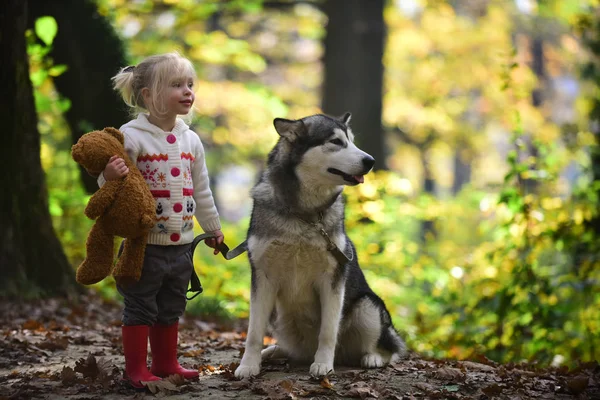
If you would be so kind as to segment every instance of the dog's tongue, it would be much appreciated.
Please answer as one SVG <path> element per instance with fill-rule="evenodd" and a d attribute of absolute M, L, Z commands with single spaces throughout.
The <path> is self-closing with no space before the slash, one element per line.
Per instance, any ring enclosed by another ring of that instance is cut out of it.
<path fill-rule="evenodd" d="M 359 183 L 364 183 L 364 176 L 362 175 L 357 175 L 352 177 Z"/>

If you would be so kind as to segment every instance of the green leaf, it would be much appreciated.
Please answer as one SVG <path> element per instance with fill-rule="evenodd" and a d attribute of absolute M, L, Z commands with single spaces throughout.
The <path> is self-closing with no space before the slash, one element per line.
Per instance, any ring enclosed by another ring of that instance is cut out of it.
<path fill-rule="evenodd" d="M 48 70 L 48 74 L 53 77 L 59 76 L 60 75 L 65 72 L 68 68 L 66 65 L 62 64 L 61 65 L 57 65 L 53 66 Z"/>
<path fill-rule="evenodd" d="M 44 81 L 47 77 L 48 76 L 47 71 L 43 70 L 39 70 L 30 74 L 30 78 L 34 87 L 39 87 Z"/>
<path fill-rule="evenodd" d="M 51 45 L 56 35 L 58 30 L 58 26 L 55 19 L 50 16 L 44 16 L 37 19 L 35 23 L 35 33 L 47 46 Z"/>
<path fill-rule="evenodd" d="M 459 386 L 457 385 L 444 385 L 443 388 L 444 389 L 449 392 L 457 392 L 459 390 Z"/>

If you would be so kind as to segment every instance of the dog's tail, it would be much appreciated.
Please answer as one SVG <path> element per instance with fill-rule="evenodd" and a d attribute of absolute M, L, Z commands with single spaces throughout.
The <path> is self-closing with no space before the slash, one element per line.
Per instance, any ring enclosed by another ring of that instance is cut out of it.
<path fill-rule="evenodd" d="M 402 358 L 406 355 L 406 346 L 404 341 L 394 327 L 391 324 L 382 330 L 380 337 L 378 341 L 378 347 L 382 348 L 391 354 L 393 359 L 397 359 Z"/>

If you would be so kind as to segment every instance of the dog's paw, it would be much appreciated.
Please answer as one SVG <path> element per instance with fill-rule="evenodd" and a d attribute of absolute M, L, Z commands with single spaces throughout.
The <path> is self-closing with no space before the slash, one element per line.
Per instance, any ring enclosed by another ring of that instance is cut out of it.
<path fill-rule="evenodd" d="M 378 368 L 384 366 L 384 361 L 380 354 L 374 353 L 372 354 L 367 354 L 363 356 L 361 362 L 361 366 L 364 368 Z"/>
<path fill-rule="evenodd" d="M 331 363 L 322 363 L 314 362 L 310 367 L 310 375 L 314 377 L 320 377 L 325 376 L 331 372 L 333 372 L 333 364 Z"/>
<path fill-rule="evenodd" d="M 235 370 L 234 375 L 236 378 L 241 379 L 247 378 L 258 375 L 260 371 L 260 365 L 239 365 L 237 369 Z"/>

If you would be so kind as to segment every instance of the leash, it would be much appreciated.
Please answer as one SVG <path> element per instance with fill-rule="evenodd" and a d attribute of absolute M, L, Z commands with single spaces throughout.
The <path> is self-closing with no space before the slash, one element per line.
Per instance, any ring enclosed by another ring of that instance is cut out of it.
<path fill-rule="evenodd" d="M 349 257 L 335 244 L 325 230 L 322 223 L 323 219 L 323 213 L 319 212 L 318 216 L 318 220 L 316 223 L 308 221 L 304 219 L 296 214 L 294 214 L 297 218 L 303 222 L 316 228 L 323 237 L 327 242 L 327 250 L 330 251 L 338 263 L 344 265 L 347 263 L 352 261 L 354 257 L 352 253 Z"/>
<path fill-rule="evenodd" d="M 224 243 L 218 244 L 217 248 L 226 260 L 230 260 L 242 254 L 247 251 L 247 242 L 246 240 L 232 250 Z M 187 300 L 191 300 L 203 292 L 203 289 L 199 278 L 194 268 L 193 267 L 190 282 L 190 287 L 186 293 Z M 190 251 L 193 261 L 193 255 L 196 248 L 199 243 L 204 240 L 217 237 L 211 233 L 203 233 L 194 238 Z M 191 292 L 195 293 L 189 298 L 187 294 Z"/>
<path fill-rule="evenodd" d="M 295 214 L 298 219 L 305 223 L 314 227 L 323 237 L 327 243 L 327 250 L 332 253 L 337 262 L 342 265 L 352 261 L 354 257 L 352 252 L 349 258 L 332 240 L 322 225 L 323 217 L 323 213 L 320 212 L 316 223 L 308 221 Z M 248 250 L 247 244 L 246 240 L 232 250 L 224 243 L 217 245 L 217 248 L 226 260 L 230 260 L 242 254 Z M 192 271 L 190 282 L 190 287 L 186 293 L 187 300 L 191 300 L 203 292 L 201 282 L 194 268 Z M 211 233 L 204 233 L 195 237 L 192 243 L 191 251 L 193 261 L 193 255 L 196 248 L 199 243 L 204 240 L 216 237 Z M 195 293 L 190 298 L 187 295 L 191 292 Z"/>

